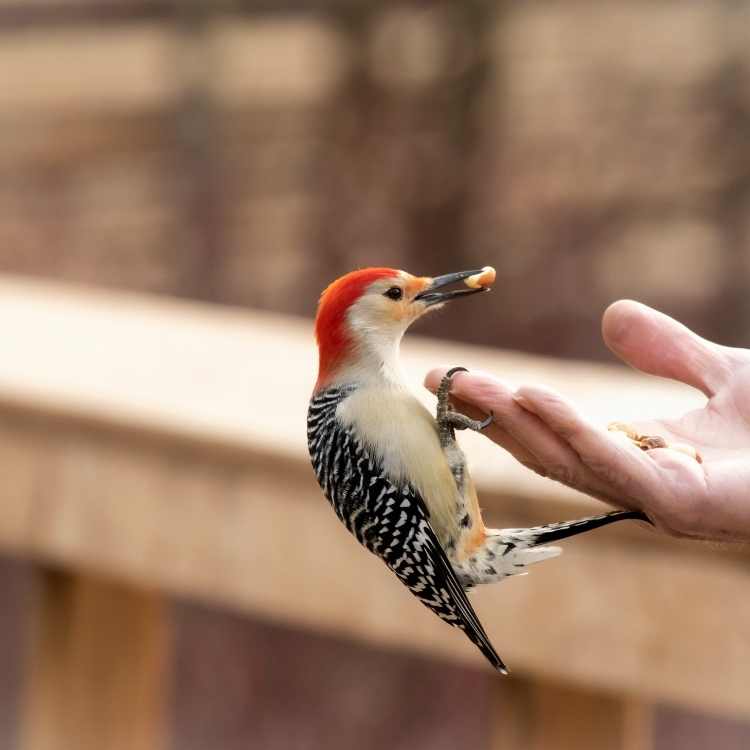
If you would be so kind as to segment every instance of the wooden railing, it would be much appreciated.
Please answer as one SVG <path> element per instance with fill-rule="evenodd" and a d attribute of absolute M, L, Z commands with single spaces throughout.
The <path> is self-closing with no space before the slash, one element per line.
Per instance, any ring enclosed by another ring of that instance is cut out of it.
<path fill-rule="evenodd" d="M 308 320 L 7 278 L 0 280 L 0 456 L 5 480 L 0 485 L 0 550 L 36 562 L 45 573 L 25 694 L 21 736 L 22 750 L 155 749 L 167 746 L 165 694 L 169 679 L 170 634 L 165 596 L 176 594 L 389 649 L 413 650 L 482 667 L 473 648 L 420 607 L 375 558 L 364 553 L 337 522 L 316 486 L 305 451 L 305 411 L 317 364 Z M 750 558 L 743 548 L 679 542 L 624 523 L 569 543 L 562 559 L 537 567 L 531 574 L 473 594 L 479 615 L 516 676 L 497 682 L 498 715 L 504 717 L 493 747 L 548 747 L 549 737 L 573 732 L 576 748 L 650 748 L 650 704 L 663 701 L 730 716 L 750 717 Z M 694 392 L 614 367 L 556 361 L 410 337 L 404 342 L 404 358 L 416 392 L 433 401 L 419 384 L 428 368 L 442 362 L 491 371 L 513 381 L 543 381 L 568 393 L 597 421 L 675 414 L 701 400 Z M 482 437 L 466 436 L 465 443 L 489 520 L 496 525 L 526 525 L 588 513 L 600 504 L 530 474 Z"/>

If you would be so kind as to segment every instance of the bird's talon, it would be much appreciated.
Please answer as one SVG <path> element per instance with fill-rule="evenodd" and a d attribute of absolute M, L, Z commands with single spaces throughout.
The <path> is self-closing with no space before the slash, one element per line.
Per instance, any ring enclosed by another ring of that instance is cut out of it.
<path fill-rule="evenodd" d="M 437 419 L 438 423 L 447 423 L 447 414 L 451 411 L 452 407 L 449 399 L 452 377 L 458 372 L 468 372 L 467 368 L 460 366 L 456 366 L 447 371 L 441 380 L 440 384 L 437 391 Z"/>
<path fill-rule="evenodd" d="M 468 372 L 467 368 L 460 366 L 455 366 L 447 371 L 443 379 L 450 379 L 458 372 Z"/>
<path fill-rule="evenodd" d="M 489 417 L 489 423 L 486 419 L 481 421 L 472 419 L 466 415 L 453 411 L 447 411 L 441 418 L 440 423 L 453 430 L 461 430 L 468 429 L 479 432 L 492 422 L 492 416 Z"/>
<path fill-rule="evenodd" d="M 494 415 L 491 410 L 485 419 L 479 422 L 479 426 L 478 431 L 482 431 L 488 427 L 493 423 L 494 419 Z"/>
<path fill-rule="evenodd" d="M 494 421 L 492 412 L 482 420 L 474 420 L 467 416 L 453 410 L 449 397 L 451 381 L 454 374 L 458 372 L 468 372 L 467 368 L 460 366 L 449 369 L 442 379 L 437 392 L 438 403 L 437 408 L 437 421 L 441 431 L 441 440 L 445 446 L 451 439 L 451 431 L 468 429 L 479 432 L 487 428 Z"/>

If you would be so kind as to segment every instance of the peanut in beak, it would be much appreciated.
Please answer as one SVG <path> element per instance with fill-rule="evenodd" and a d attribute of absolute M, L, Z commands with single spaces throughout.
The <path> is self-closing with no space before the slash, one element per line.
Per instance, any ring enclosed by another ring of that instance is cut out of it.
<path fill-rule="evenodd" d="M 491 286 L 494 282 L 496 278 L 496 273 L 494 268 L 490 266 L 484 266 L 480 274 L 476 274 L 465 279 L 464 282 L 467 286 L 474 289 L 478 288 Z"/>

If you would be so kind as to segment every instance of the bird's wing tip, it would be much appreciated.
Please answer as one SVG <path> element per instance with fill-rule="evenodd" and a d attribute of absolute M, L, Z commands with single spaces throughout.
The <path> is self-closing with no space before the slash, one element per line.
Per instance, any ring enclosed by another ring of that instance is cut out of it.
<path fill-rule="evenodd" d="M 510 675 L 510 671 L 501 658 L 493 649 L 491 653 L 485 654 L 494 669 L 499 673 L 504 676 Z"/>

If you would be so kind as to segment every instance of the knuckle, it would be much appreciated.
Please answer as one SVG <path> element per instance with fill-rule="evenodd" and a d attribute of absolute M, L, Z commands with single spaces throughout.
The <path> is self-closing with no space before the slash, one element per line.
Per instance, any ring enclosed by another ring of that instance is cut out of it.
<path fill-rule="evenodd" d="M 554 426 L 555 432 L 567 442 L 573 442 L 580 434 L 580 428 L 575 423 L 561 415 L 557 415 Z"/>
<path fill-rule="evenodd" d="M 544 478 L 549 476 L 548 472 L 541 466 L 537 464 L 525 461 L 521 461 L 522 465 Z"/>
<path fill-rule="evenodd" d="M 589 461 L 587 464 L 593 474 L 608 485 L 616 488 L 620 491 L 629 491 L 631 489 L 633 482 L 632 478 L 620 471 L 610 463 L 599 461 Z"/>
<path fill-rule="evenodd" d="M 576 487 L 577 485 L 575 473 L 572 468 L 564 464 L 554 464 L 546 467 L 547 473 L 548 476 L 558 482 L 571 487 Z"/>
<path fill-rule="evenodd" d="M 484 406 L 488 409 L 497 409 L 498 405 L 503 403 L 505 397 L 507 397 L 507 389 L 500 383 L 490 383 L 483 381 L 472 383 L 470 395 L 473 401 Z"/>

